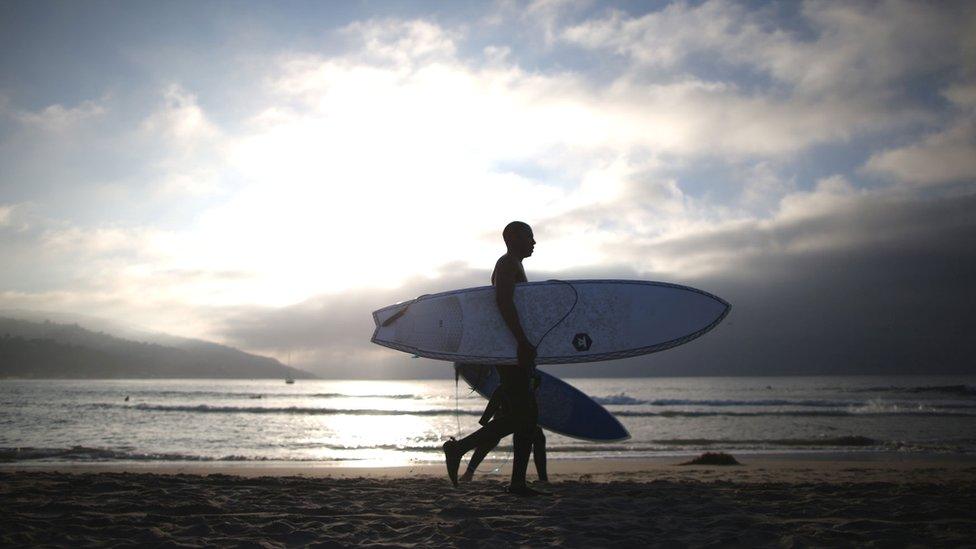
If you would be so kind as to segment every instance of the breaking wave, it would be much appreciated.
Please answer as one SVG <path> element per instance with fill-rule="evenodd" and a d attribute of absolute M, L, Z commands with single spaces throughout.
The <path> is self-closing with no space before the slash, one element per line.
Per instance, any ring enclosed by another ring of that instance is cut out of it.
<path fill-rule="evenodd" d="M 955 385 L 927 386 L 881 386 L 853 389 L 849 392 L 867 393 L 887 392 L 917 394 L 932 393 L 970 397 L 976 397 L 976 386 L 959 384 Z"/>
<path fill-rule="evenodd" d="M 252 461 L 263 461 L 267 458 L 232 455 L 216 457 L 171 453 L 140 452 L 131 450 L 96 448 L 81 446 L 73 446 L 66 448 L 39 448 L 31 447 L 9 448 L 0 448 L 0 462 L 7 462 L 41 460 L 52 460 L 96 462 L 101 461 Z"/>
<path fill-rule="evenodd" d="M 169 405 L 141 404 L 129 405 L 109 403 L 96 403 L 89 406 L 97 408 L 116 409 L 130 409 L 143 411 L 221 414 L 275 414 L 308 415 L 402 415 L 429 416 L 452 415 L 456 413 L 462 415 L 481 415 L 484 410 L 426 409 L 415 410 L 401 409 L 354 409 L 307 407 L 218 406 L 210 405 Z"/>
<path fill-rule="evenodd" d="M 656 406 L 699 406 L 720 407 L 743 406 L 796 406 L 819 407 L 834 407 L 850 405 L 854 402 L 847 400 L 816 400 L 763 399 L 747 400 L 683 399 L 658 399 L 644 400 L 631 397 L 623 393 L 604 397 L 593 397 L 594 400 L 603 405 L 633 405 Z"/>
<path fill-rule="evenodd" d="M 844 409 L 786 410 L 737 411 L 729 410 L 614 410 L 613 414 L 620 417 L 659 417 L 663 418 L 726 417 L 833 417 L 896 416 L 955 417 L 976 417 L 976 412 L 968 413 L 964 411 L 874 402 L 869 402 L 859 406 L 852 406 Z M 277 414 L 300 415 L 353 415 L 376 416 L 394 415 L 423 416 L 481 416 L 483 409 L 428 408 L 424 409 L 355 409 L 312 407 L 239 406 L 193 405 L 178 405 L 95 403 L 90 407 L 109 409 L 124 409 L 151 412 L 218 414 Z"/>
<path fill-rule="evenodd" d="M 631 397 L 623 393 L 601 397 L 592 397 L 595 401 L 603 405 L 624 405 L 657 406 L 661 407 L 670 406 L 729 407 L 777 407 L 789 406 L 819 408 L 846 408 L 864 406 L 869 406 L 877 402 L 884 402 L 877 399 L 869 400 L 790 399 L 747 399 L 743 400 L 727 399 L 658 399 L 644 400 Z M 976 409 L 976 404 L 953 403 L 937 402 L 938 406 L 944 408 L 969 408 Z M 933 404 L 928 402 L 893 402 L 889 405 L 905 408 L 923 406 Z"/>
<path fill-rule="evenodd" d="M 826 417 L 905 416 L 944 417 L 972 417 L 976 418 L 976 414 L 943 410 L 920 410 L 911 408 L 902 410 L 872 411 L 864 411 L 859 409 L 841 410 L 798 410 L 768 411 L 689 411 L 669 410 L 657 412 L 624 410 L 620 411 L 614 411 L 613 414 L 620 417 L 720 417 L 775 417 L 779 416 L 792 417 Z"/>
<path fill-rule="evenodd" d="M 719 447 L 728 450 L 798 449 L 821 450 L 853 448 L 905 451 L 962 451 L 973 446 L 976 440 L 961 440 L 927 444 L 877 440 L 866 436 L 852 435 L 835 437 L 768 439 L 717 439 L 699 438 L 677 439 L 654 439 L 638 444 L 583 444 L 571 440 L 561 444 L 549 444 L 549 458 L 559 459 L 567 454 L 601 454 L 610 453 L 620 456 L 652 455 L 662 451 L 690 451 Z M 333 455 L 328 457 L 239 455 L 212 456 L 176 453 L 139 451 L 131 448 L 100 448 L 80 446 L 61 448 L 25 447 L 16 448 L 0 447 L 0 463 L 9 463 L 38 461 L 59 462 L 114 462 L 118 461 L 203 462 L 305 462 L 346 461 L 358 459 Z M 285 445 L 290 449 L 342 451 L 383 450 L 439 455 L 442 451 L 439 441 L 432 441 L 428 444 L 398 445 L 394 444 L 362 445 L 346 446 L 326 443 Z M 513 450 L 509 438 L 493 450 L 497 454 L 506 454 Z"/>
<path fill-rule="evenodd" d="M 334 392 L 317 393 L 283 392 L 226 391 L 161 390 L 119 390 L 112 393 L 129 395 L 134 398 L 168 398 L 172 397 L 183 398 L 239 399 L 252 398 L 320 398 L 324 399 L 335 398 L 378 398 L 400 400 L 427 400 L 429 396 L 414 394 L 353 394 Z"/>

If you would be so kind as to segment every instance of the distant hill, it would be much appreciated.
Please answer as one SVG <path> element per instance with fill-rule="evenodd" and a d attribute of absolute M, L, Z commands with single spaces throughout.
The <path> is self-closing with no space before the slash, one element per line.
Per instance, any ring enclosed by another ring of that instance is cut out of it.
<path fill-rule="evenodd" d="M 0 317 L 0 378 L 288 378 L 315 378 L 311 373 L 286 366 L 274 359 L 251 354 L 229 347 L 205 341 L 157 335 L 153 338 L 167 343 L 131 340 L 89 330 L 78 325 L 44 321 L 40 322 Z"/>

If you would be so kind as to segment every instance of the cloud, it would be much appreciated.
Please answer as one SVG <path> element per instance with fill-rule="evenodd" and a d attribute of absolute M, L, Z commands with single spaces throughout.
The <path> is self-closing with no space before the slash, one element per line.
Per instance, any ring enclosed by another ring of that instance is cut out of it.
<path fill-rule="evenodd" d="M 744 25 L 738 24 L 748 16 L 743 8 L 735 4 L 724 2 L 706 2 L 696 7 L 682 2 L 668 5 L 664 9 L 636 17 L 613 9 L 605 18 L 588 20 L 563 29 L 562 40 L 591 49 L 607 49 L 631 59 L 637 64 L 667 68 L 678 64 L 690 55 L 702 50 L 714 50 L 720 44 L 741 48 L 746 43 L 764 35 L 763 31 L 750 24 Z"/>
<path fill-rule="evenodd" d="M 692 272 L 698 277 L 735 277 L 742 273 L 754 274 L 751 263 L 761 257 L 770 257 L 786 263 L 790 257 L 820 254 L 844 254 L 870 250 L 889 249 L 897 251 L 916 250 L 927 247 L 932 251 L 964 250 L 959 241 L 941 243 L 937 235 L 972 225 L 965 208 L 973 202 L 973 195 L 956 198 L 924 199 L 887 191 L 868 192 L 855 190 L 841 178 L 828 178 L 820 183 L 814 191 L 794 193 L 784 198 L 776 215 L 770 219 L 738 221 L 647 241 L 642 245 L 620 246 L 636 256 L 668 258 L 680 267 L 670 272 Z"/>
<path fill-rule="evenodd" d="M 457 35 L 427 23 L 372 21 L 346 27 L 345 37 L 358 40 L 347 54 L 326 56 L 307 54 L 282 56 L 279 75 L 269 80 L 272 102 L 226 148 L 228 166 L 245 178 L 238 194 L 201 216 L 201 232 L 209 235 L 220 255 L 237 269 L 258 270 L 257 260 L 277 266 L 302 257 L 299 279 L 267 279 L 281 293 L 276 302 L 298 299 L 319 287 L 389 286 L 406 274 L 389 265 L 423 268 L 459 258 L 476 265 L 491 260 L 491 250 L 477 243 L 484 232 L 514 217 L 538 219 L 540 228 L 562 224 L 571 211 L 581 220 L 550 248 L 552 254 L 538 258 L 549 268 L 564 268 L 579 261 L 574 250 L 584 243 L 598 247 L 605 239 L 652 236 L 745 215 L 720 205 L 708 204 L 686 194 L 681 179 L 665 169 L 670 162 L 683 165 L 695 158 L 734 154 L 777 155 L 847 135 L 849 129 L 822 113 L 818 104 L 804 105 L 745 94 L 734 85 L 691 79 L 650 85 L 626 77 L 598 90 L 586 78 L 570 73 L 532 73 L 494 59 L 483 65 L 457 58 Z M 748 186 L 747 209 L 768 208 L 794 185 L 759 160 L 765 172 L 749 172 L 715 183 Z M 365 241 L 382 247 L 384 256 L 363 256 L 359 264 L 335 266 L 328 258 L 356 253 Z M 318 246 L 323 235 L 356 234 L 360 239 L 332 239 L 321 259 L 301 254 Z M 844 121 L 856 120 L 863 114 L 858 104 L 834 112 Z M 251 223 L 286 211 L 290 214 L 272 225 Z M 585 227 L 603 224 L 624 227 L 621 231 L 587 231 Z M 616 200 L 621 193 L 640 201 Z M 544 179 L 531 172 L 551 170 Z"/>
<path fill-rule="evenodd" d="M 12 224 L 13 220 L 13 215 L 16 205 L 12 204 L 0 204 L 0 227 L 3 227 Z"/>
<path fill-rule="evenodd" d="M 945 130 L 928 135 L 915 144 L 874 153 L 869 158 L 864 167 L 866 171 L 885 175 L 904 183 L 927 185 L 961 181 L 976 182 L 976 116 L 958 121 Z"/>
<path fill-rule="evenodd" d="M 669 243 L 668 249 L 648 249 L 646 253 L 700 253 L 707 257 L 715 248 L 729 251 L 724 268 L 687 281 L 719 294 L 733 304 L 733 313 L 720 328 L 699 341 L 657 356 L 611 367 L 621 373 L 653 372 L 659 375 L 770 375 L 880 373 L 972 373 L 970 357 L 976 346 L 965 334 L 976 328 L 967 308 L 976 296 L 970 280 L 976 275 L 976 257 L 970 244 L 976 236 L 976 224 L 969 213 L 976 204 L 976 194 L 962 196 L 924 199 L 870 196 L 853 202 L 847 210 L 771 226 L 749 225 L 700 238 L 689 237 Z M 561 370 L 564 375 L 581 374 L 580 368 Z"/>
<path fill-rule="evenodd" d="M 368 344 L 369 309 L 439 288 L 481 284 L 499 252 L 498 230 L 514 217 L 532 222 L 541 241 L 529 270 L 550 275 L 655 277 L 725 287 L 743 304 L 767 299 L 818 307 L 803 292 L 813 273 L 846 288 L 885 274 L 862 258 L 875 258 L 887 268 L 922 257 L 941 266 L 931 277 L 941 281 L 967 222 L 952 205 L 967 198 L 973 173 L 972 39 L 964 35 L 975 11 L 966 4 L 925 5 L 909 2 L 760 6 L 714 1 L 677 3 L 641 15 L 550 1 L 491 10 L 500 23 L 489 32 L 446 17 L 368 18 L 304 39 L 290 36 L 245 60 L 215 53 L 224 63 L 204 78 L 167 63 L 150 91 L 21 111 L 3 98 L 1 251 L 12 266 L 0 275 L 0 304 L 96 311 L 183 335 L 212 335 L 254 350 L 295 351 L 302 363 L 325 369 L 348 363 L 350 373 L 374 360 L 392 365 L 398 360 Z M 825 302 L 817 311 L 850 315 L 842 302 Z M 782 294 L 763 293 L 764 280 L 782 281 Z M 905 293 L 909 283 L 900 279 L 890 290 Z M 956 183 L 953 203 L 943 183 Z"/>
<path fill-rule="evenodd" d="M 190 145 L 199 140 L 214 138 L 218 132 L 198 104 L 196 96 L 176 84 L 170 84 L 163 91 L 164 106 L 142 122 L 142 129 L 147 132 L 159 134 L 175 143 Z"/>
<path fill-rule="evenodd" d="M 976 110 L 976 82 L 960 82 L 952 84 L 944 91 L 943 95 L 952 103 L 956 106 L 962 109 L 967 109 L 971 111 Z"/>
<path fill-rule="evenodd" d="M 140 145 L 149 152 L 145 155 L 150 167 L 145 177 L 150 183 L 150 192 L 155 200 L 173 200 L 190 199 L 217 194 L 221 191 L 225 180 L 226 148 L 233 138 L 225 134 L 200 105 L 197 96 L 178 84 L 172 83 L 165 86 L 160 92 L 161 104 L 141 121 L 137 137 Z"/>
<path fill-rule="evenodd" d="M 156 191 L 159 196 L 204 196 L 213 194 L 221 190 L 221 179 L 219 170 L 211 167 L 192 167 L 185 170 L 176 169 L 169 172 L 157 183 Z"/>
<path fill-rule="evenodd" d="M 399 287 L 392 289 L 362 289 L 313 297 L 297 304 L 281 308 L 263 307 L 239 307 L 212 311 L 222 319 L 215 327 L 214 335 L 231 344 L 284 358 L 290 355 L 294 364 L 333 377 L 352 377 L 383 378 L 392 375 L 438 376 L 450 371 L 446 364 L 428 360 L 412 361 L 405 354 L 388 352 L 369 342 L 373 327 L 371 312 L 384 306 L 424 294 L 464 287 L 487 285 L 489 272 L 454 264 L 438 266 L 442 274 L 439 278 L 418 277 L 407 280 Z"/>
<path fill-rule="evenodd" d="M 717 208 L 704 201 L 685 196 L 674 183 L 651 173 L 646 180 L 636 177 L 614 200 L 590 205 L 540 221 L 536 226 L 541 251 L 551 246 L 579 250 L 575 265 L 625 263 L 640 271 L 651 272 L 675 281 L 687 278 L 719 277 L 750 269 L 751 259 L 779 254 L 788 257 L 802 254 L 829 253 L 889 246 L 893 242 L 905 243 L 926 230 L 937 231 L 964 223 L 959 209 L 954 217 L 923 208 L 927 200 L 897 188 L 861 189 L 840 175 L 823 178 L 811 190 L 794 190 L 781 195 L 769 214 Z M 911 220 L 898 218 L 910 211 L 915 213 Z M 927 212 L 933 219 L 926 220 L 921 212 Z"/>
<path fill-rule="evenodd" d="M 61 104 L 52 104 L 38 111 L 16 110 L 7 111 L 12 116 L 27 128 L 46 132 L 63 132 L 73 129 L 83 122 L 100 116 L 106 113 L 106 108 L 98 102 L 92 101 L 85 101 L 74 107 L 67 107 Z M 9 108 L 0 103 L 0 113 Z"/>
<path fill-rule="evenodd" d="M 545 45 L 551 48 L 556 41 L 562 24 L 567 16 L 586 7 L 593 2 L 586 0 L 575 1 L 571 0 L 534 0 L 519 12 L 522 20 L 527 21 L 533 26 L 541 29 Z"/>
<path fill-rule="evenodd" d="M 947 111 L 940 129 L 922 136 L 915 142 L 908 145 L 886 149 L 872 153 L 862 168 L 864 172 L 885 176 L 901 183 L 924 186 L 956 182 L 976 182 L 976 84 L 971 80 L 953 82 L 942 91 L 942 96 L 949 100 L 951 106 Z"/>
<path fill-rule="evenodd" d="M 428 21 L 418 19 L 406 21 L 389 19 L 353 22 L 340 31 L 353 41 L 361 44 L 360 57 L 370 62 L 389 62 L 401 67 L 453 59 L 457 49 L 456 42 L 460 35 Z"/>
<path fill-rule="evenodd" d="M 698 4 L 679 2 L 637 17 L 614 10 L 604 17 L 586 20 L 565 28 L 561 36 L 566 42 L 594 51 L 612 52 L 628 59 L 632 65 L 619 84 L 645 91 L 696 83 L 678 94 L 675 113 L 688 123 L 677 126 L 690 131 L 688 141 L 737 153 L 766 154 L 798 151 L 808 146 L 896 128 L 907 129 L 932 118 L 932 114 L 903 91 L 905 79 L 928 77 L 951 70 L 966 60 L 965 34 L 976 16 L 976 11 L 963 5 L 934 10 L 929 4 L 897 1 L 861 4 L 804 3 L 800 15 L 801 29 L 780 23 L 769 9 L 748 10 L 743 4 L 715 0 Z M 652 92 L 646 99 L 653 104 L 663 100 Z"/>
<path fill-rule="evenodd" d="M 768 211 L 784 196 L 796 190 L 797 182 L 794 178 L 784 179 L 773 165 L 766 161 L 761 161 L 754 164 L 748 165 L 742 169 L 744 173 L 738 177 L 744 181 L 741 197 L 742 206 L 753 211 Z"/>
<path fill-rule="evenodd" d="M 975 296 L 970 282 L 976 274 L 976 257 L 970 244 L 976 236 L 976 225 L 970 213 L 976 205 L 976 195 L 923 199 L 894 194 L 848 194 L 847 204 L 841 209 L 812 209 L 809 215 L 782 214 L 775 222 L 738 223 L 705 233 L 689 234 L 643 245 L 624 242 L 615 251 L 620 261 L 604 261 L 600 267 L 554 272 L 535 269 L 531 258 L 525 262 L 530 279 L 567 278 L 636 278 L 680 282 L 714 292 L 733 302 L 733 314 L 714 333 L 676 350 L 641 358 L 597 365 L 553 366 L 546 368 L 557 375 L 681 375 L 964 372 L 974 346 L 959 337 L 975 328 L 965 309 Z M 449 377 L 449 364 L 410 358 L 368 343 L 373 328 L 369 312 L 385 305 L 426 293 L 485 284 L 489 271 L 456 265 L 443 267 L 441 278 L 413 278 L 397 289 L 323 295 L 286 308 L 242 308 L 226 312 L 217 333 L 229 343 L 282 356 L 292 349 L 295 363 L 325 376 L 408 377 Z M 624 258 L 668 257 L 671 264 L 718 263 L 718 268 L 651 271 Z M 837 195 L 844 184 L 834 179 L 802 199 L 810 203 Z"/>
<path fill-rule="evenodd" d="M 639 66 L 695 71 L 695 56 L 707 55 L 727 64 L 760 71 L 778 82 L 790 85 L 792 93 L 804 96 L 824 95 L 840 91 L 870 94 L 880 91 L 889 92 L 890 85 L 907 77 L 956 66 L 966 54 L 961 46 L 976 13 L 970 6 L 961 3 L 943 10 L 921 2 L 889 1 L 866 4 L 835 4 L 823 2 L 805 2 L 800 10 L 800 19 L 806 28 L 792 28 L 776 21 L 775 13 L 767 9 L 750 10 L 742 4 L 721 0 L 711 0 L 700 4 L 677 2 L 638 17 L 612 10 L 605 18 L 588 20 L 566 28 L 563 33 L 563 40 L 591 49 L 606 49 L 628 57 Z"/>

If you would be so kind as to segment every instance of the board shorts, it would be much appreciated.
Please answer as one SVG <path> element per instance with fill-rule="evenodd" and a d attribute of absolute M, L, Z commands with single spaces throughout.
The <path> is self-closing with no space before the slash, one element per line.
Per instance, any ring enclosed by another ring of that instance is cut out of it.
<path fill-rule="evenodd" d="M 512 422 L 515 434 L 534 435 L 537 426 L 538 414 L 538 408 L 534 392 L 531 388 L 531 369 L 523 366 L 511 365 L 496 365 L 496 369 L 499 375 L 501 389 L 504 393 L 508 407 L 508 417 Z"/>

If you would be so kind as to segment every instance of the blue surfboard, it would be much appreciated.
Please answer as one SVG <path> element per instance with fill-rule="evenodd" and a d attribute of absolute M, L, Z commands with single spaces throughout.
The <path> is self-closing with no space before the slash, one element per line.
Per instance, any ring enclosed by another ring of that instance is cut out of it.
<path fill-rule="evenodd" d="M 622 441 L 630 438 L 629 432 L 613 415 L 587 395 L 565 382 L 541 370 L 537 370 L 541 377 L 541 382 L 535 393 L 539 411 L 538 424 L 545 429 L 569 437 L 588 441 L 601 442 Z M 495 366 L 478 364 L 455 364 L 458 373 L 470 386 L 487 400 L 501 384 Z"/>

